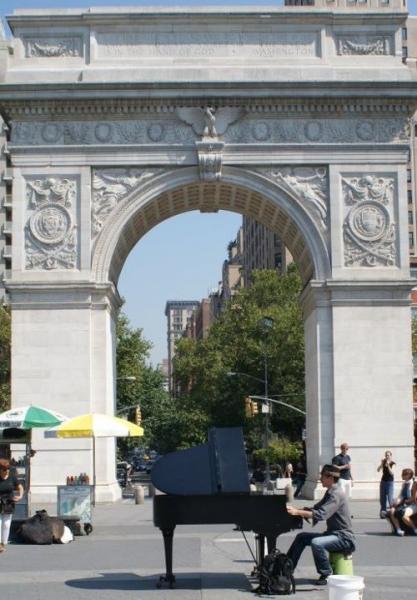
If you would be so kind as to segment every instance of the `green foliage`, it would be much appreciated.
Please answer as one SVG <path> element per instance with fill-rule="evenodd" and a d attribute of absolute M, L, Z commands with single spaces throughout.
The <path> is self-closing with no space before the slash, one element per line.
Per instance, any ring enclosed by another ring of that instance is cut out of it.
<path fill-rule="evenodd" d="M 4 411 L 9 409 L 11 400 L 10 377 L 10 357 L 11 335 L 11 322 L 10 311 L 8 308 L 0 307 L 0 411 Z"/>
<path fill-rule="evenodd" d="M 273 441 L 269 444 L 267 449 L 258 449 L 254 451 L 254 458 L 259 461 L 266 462 L 267 457 L 270 465 L 274 465 L 278 464 L 282 467 L 285 467 L 286 462 L 296 463 L 302 455 L 303 451 L 301 442 L 293 442 L 286 438 L 282 437 Z"/>
<path fill-rule="evenodd" d="M 280 276 L 274 271 L 264 270 L 254 272 L 251 287 L 239 290 L 218 319 L 213 323 L 206 339 L 199 341 L 182 339 L 177 343 L 174 364 L 175 382 L 192 406 L 206 414 L 210 425 L 221 426 L 244 425 L 249 445 L 254 448 L 262 446 L 263 415 L 248 419 L 244 415 L 244 398 L 249 394 L 264 394 L 265 361 L 268 374 L 268 395 L 288 395 L 283 400 L 300 408 L 304 409 L 304 343 L 303 322 L 298 300 L 301 284 L 298 272 L 292 267 L 286 276 Z M 282 432 L 294 439 L 299 439 L 305 418 L 290 409 L 274 405 L 271 420 L 272 431 Z M 271 327 L 266 328 L 262 321 L 266 317 L 272 319 Z M 241 376 L 228 377 L 228 372 L 242 373 L 252 377 Z"/>

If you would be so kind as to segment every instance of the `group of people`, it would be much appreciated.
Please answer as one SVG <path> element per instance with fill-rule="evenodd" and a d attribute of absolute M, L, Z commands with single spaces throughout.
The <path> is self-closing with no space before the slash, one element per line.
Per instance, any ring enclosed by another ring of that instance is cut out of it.
<path fill-rule="evenodd" d="M 332 570 L 329 559 L 328 552 L 338 552 L 350 555 L 355 549 L 355 539 L 353 531 L 351 514 L 348 501 L 351 495 L 352 483 L 351 458 L 348 453 L 349 447 L 347 443 L 343 443 L 340 448 L 340 453 L 332 458 L 332 464 L 325 464 L 321 471 L 320 480 L 326 491 L 322 499 L 311 508 L 299 508 L 287 504 L 287 510 L 289 514 L 311 520 L 313 525 L 321 521 L 326 521 L 326 530 L 322 533 L 303 532 L 297 535 L 287 553 L 292 562 L 295 569 L 303 551 L 307 545 L 311 547 L 316 568 L 320 576 L 315 585 L 326 585 L 328 576 L 332 574 Z M 400 520 L 409 527 L 412 532 L 417 536 L 417 528 L 412 519 L 413 515 L 417 514 L 417 481 L 414 481 L 414 471 L 408 468 L 402 471 L 403 482 L 399 496 L 394 500 L 394 470 L 395 464 L 390 451 L 386 451 L 377 470 L 382 472 L 380 487 L 381 518 L 390 518 L 396 535 L 403 536 L 405 532 L 401 529 Z"/>
<path fill-rule="evenodd" d="M 417 527 L 413 522 L 412 517 L 417 514 L 417 481 L 414 481 L 414 471 L 410 468 L 403 469 L 401 474 L 403 483 L 398 497 L 394 499 L 394 473 L 395 463 L 393 459 L 391 451 L 387 450 L 377 469 L 382 472 L 380 484 L 380 517 L 389 519 L 393 526 L 393 534 L 400 536 L 404 536 L 404 532 L 401 526 L 401 522 L 411 529 L 415 536 L 417 533 Z"/>

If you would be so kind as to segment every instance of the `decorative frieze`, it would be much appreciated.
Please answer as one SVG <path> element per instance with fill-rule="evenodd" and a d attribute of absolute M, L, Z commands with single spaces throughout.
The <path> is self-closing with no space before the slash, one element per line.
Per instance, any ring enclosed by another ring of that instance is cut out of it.
<path fill-rule="evenodd" d="M 316 119 L 269 114 L 260 116 L 250 114 L 244 115 L 243 109 L 236 107 L 224 107 L 216 110 L 212 126 L 219 137 L 226 143 L 301 143 L 305 144 L 322 143 L 409 143 L 409 121 L 407 117 L 368 118 L 346 117 Z M 193 143 L 202 136 L 208 125 L 204 119 L 204 110 L 200 108 L 179 108 L 176 115 L 163 116 L 156 114 L 151 117 L 132 119 L 81 121 L 83 120 L 65 121 L 56 120 L 42 121 L 15 120 L 12 124 L 11 142 L 15 145 L 69 145 L 180 144 Z"/>
<path fill-rule="evenodd" d="M 165 60 L 178 58 L 185 59 L 208 58 L 214 59 L 239 58 L 243 57 L 265 59 L 300 57 L 309 58 L 318 56 L 319 40 L 319 31 L 299 32 L 214 31 L 205 29 L 201 31 L 154 32 L 156 31 L 116 32 L 97 32 L 96 37 L 98 59 L 161 59 Z"/>
<path fill-rule="evenodd" d="M 393 41 L 392 36 L 388 36 L 380 35 L 376 36 L 360 35 L 346 35 L 342 36 L 338 36 L 336 42 L 338 55 L 387 55 L 392 54 Z"/>
<path fill-rule="evenodd" d="M 93 239 L 98 235 L 107 219 L 119 203 L 132 192 L 137 189 L 151 178 L 162 172 L 162 169 L 135 169 L 137 168 L 123 169 L 110 169 L 104 170 L 100 169 L 94 170 L 92 177 L 92 237 Z"/>
<path fill-rule="evenodd" d="M 396 183 L 393 177 L 374 175 L 362 175 L 360 176 L 342 178 L 342 184 L 345 216 L 344 221 L 344 263 L 346 267 L 391 267 L 396 265 L 397 258 L 396 239 L 396 226 L 394 218 L 394 198 Z"/>
<path fill-rule="evenodd" d="M 76 222 L 77 200 L 77 182 L 76 178 L 46 177 L 26 180 L 27 219 L 25 230 L 25 268 L 29 270 L 40 270 L 73 269 L 77 267 L 77 226 Z"/>
<path fill-rule="evenodd" d="M 45 37 L 31 38 L 24 38 L 25 52 L 27 58 L 49 58 L 66 57 L 71 58 L 83 56 L 83 40 L 81 36 L 50 37 L 46 36 Z"/>
<path fill-rule="evenodd" d="M 282 167 L 265 169 L 256 169 L 259 173 L 271 180 L 285 190 L 293 197 L 297 198 L 299 202 L 310 214 L 321 230 L 326 231 L 328 227 L 327 219 L 328 213 L 328 172 L 326 167 L 295 167 L 286 166 Z"/>
<path fill-rule="evenodd" d="M 245 113 L 244 109 L 240 107 L 222 107 L 217 109 L 211 106 L 207 106 L 203 108 L 199 107 L 194 108 L 188 107 L 181 107 L 176 110 L 176 114 L 180 120 L 191 126 L 194 132 L 204 138 L 217 138 L 224 135 L 230 125 L 242 118 Z"/>

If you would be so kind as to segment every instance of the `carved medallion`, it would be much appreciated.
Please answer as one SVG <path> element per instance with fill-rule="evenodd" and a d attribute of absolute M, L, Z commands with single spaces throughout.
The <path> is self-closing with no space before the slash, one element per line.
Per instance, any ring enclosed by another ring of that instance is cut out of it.
<path fill-rule="evenodd" d="M 344 178 L 342 181 L 345 206 L 350 207 L 347 212 L 344 223 L 344 250 L 345 266 L 373 267 L 378 266 L 394 266 L 396 262 L 396 235 L 395 224 L 392 216 L 393 204 L 394 180 L 390 178 L 368 175 L 363 177 Z"/>
<path fill-rule="evenodd" d="M 33 237 L 44 244 L 58 244 L 63 241 L 71 228 L 72 224 L 71 217 L 68 211 L 62 206 L 55 204 L 50 204 L 40 209 L 31 216 L 29 222 L 29 227 Z"/>
<path fill-rule="evenodd" d="M 265 141 L 271 138 L 271 128 L 268 122 L 264 121 L 260 121 L 254 123 L 251 128 L 252 134 L 256 141 Z"/>
<path fill-rule="evenodd" d="M 77 240 L 76 229 L 71 212 L 75 210 L 74 204 L 77 194 L 76 179 L 53 177 L 45 177 L 37 179 L 27 180 L 27 196 L 29 217 L 27 221 L 25 236 L 25 249 L 26 259 L 25 264 L 27 269 L 49 270 L 62 268 L 67 269 L 77 268 Z"/>

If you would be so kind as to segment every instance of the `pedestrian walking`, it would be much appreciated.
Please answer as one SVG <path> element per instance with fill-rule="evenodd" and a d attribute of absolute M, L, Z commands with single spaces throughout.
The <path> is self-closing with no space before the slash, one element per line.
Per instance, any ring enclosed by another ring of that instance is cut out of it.
<path fill-rule="evenodd" d="M 344 491 L 348 498 L 351 498 L 352 479 L 351 468 L 351 457 L 347 453 L 349 449 L 349 446 L 346 442 L 341 444 L 340 448 L 341 452 L 332 459 L 332 464 L 338 469 L 340 473 L 339 484 L 343 491 Z"/>
<path fill-rule="evenodd" d="M 377 469 L 378 472 L 382 471 L 381 481 L 380 482 L 380 518 L 386 518 L 386 512 L 392 505 L 394 498 L 394 475 L 393 468 L 396 464 L 392 459 L 392 455 L 391 451 L 387 450 Z"/>

